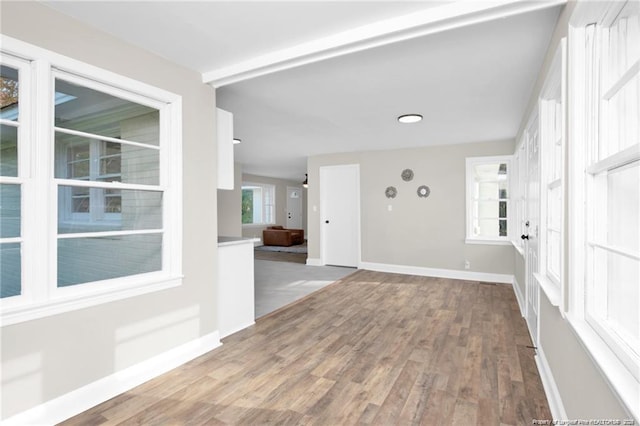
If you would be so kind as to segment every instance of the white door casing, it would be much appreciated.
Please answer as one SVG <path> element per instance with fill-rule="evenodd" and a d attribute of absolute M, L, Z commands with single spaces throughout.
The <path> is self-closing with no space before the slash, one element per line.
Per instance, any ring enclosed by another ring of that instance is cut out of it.
<path fill-rule="evenodd" d="M 359 165 L 350 165 L 320 167 L 320 225 L 321 229 L 320 248 L 322 264 L 340 266 L 357 267 L 360 260 L 360 199 L 359 176 Z"/>
<path fill-rule="evenodd" d="M 295 229 L 302 229 L 302 188 L 298 187 L 287 187 L 286 224 L 286 228 Z"/>

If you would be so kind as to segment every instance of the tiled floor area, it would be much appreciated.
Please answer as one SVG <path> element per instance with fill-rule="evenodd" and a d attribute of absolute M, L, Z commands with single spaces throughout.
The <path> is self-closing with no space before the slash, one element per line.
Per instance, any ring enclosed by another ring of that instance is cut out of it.
<path fill-rule="evenodd" d="M 255 260 L 255 311 L 256 319 L 301 298 L 356 271 L 355 268 L 324 266 L 311 266 L 295 263 L 260 260 Z"/>

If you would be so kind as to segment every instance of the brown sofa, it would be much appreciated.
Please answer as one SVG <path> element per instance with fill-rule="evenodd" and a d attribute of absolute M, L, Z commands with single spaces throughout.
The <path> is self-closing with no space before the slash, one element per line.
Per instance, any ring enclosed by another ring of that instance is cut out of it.
<path fill-rule="evenodd" d="M 281 226 L 271 226 L 263 230 L 263 244 L 269 246 L 290 246 L 304 243 L 304 229 L 287 229 Z"/>

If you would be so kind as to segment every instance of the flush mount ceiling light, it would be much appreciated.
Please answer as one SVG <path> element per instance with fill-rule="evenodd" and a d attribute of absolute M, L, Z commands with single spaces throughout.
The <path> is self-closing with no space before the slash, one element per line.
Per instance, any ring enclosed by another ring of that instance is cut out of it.
<path fill-rule="evenodd" d="M 234 138 L 233 140 L 233 144 L 239 144 L 241 143 L 241 139 L 237 138 Z"/>
<path fill-rule="evenodd" d="M 422 120 L 423 116 L 419 114 L 406 114 L 398 117 L 398 121 L 401 123 L 407 124 L 412 123 L 416 123 Z"/>

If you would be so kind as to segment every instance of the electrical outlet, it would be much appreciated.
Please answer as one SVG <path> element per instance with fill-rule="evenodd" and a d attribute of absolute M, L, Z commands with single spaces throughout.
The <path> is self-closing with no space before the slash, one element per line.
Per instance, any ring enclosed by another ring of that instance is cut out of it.
<path fill-rule="evenodd" d="M 468 270 L 469 268 L 470 270 L 471 265 L 469 260 L 465 260 L 464 267 L 464 268 Z"/>

